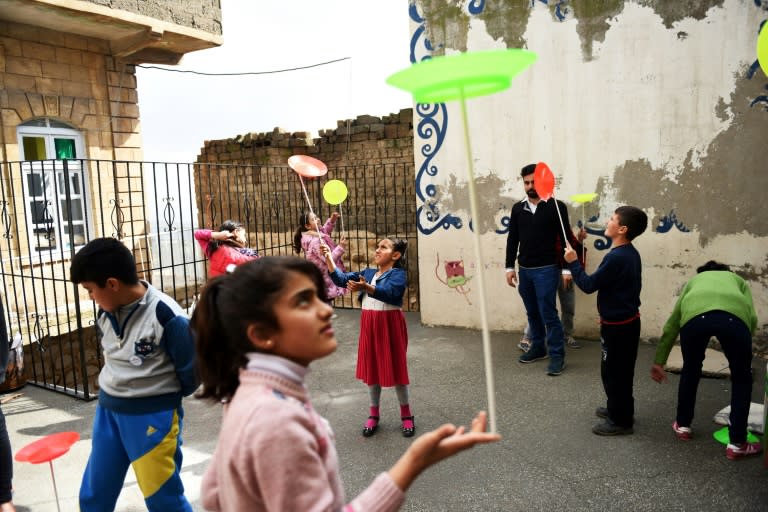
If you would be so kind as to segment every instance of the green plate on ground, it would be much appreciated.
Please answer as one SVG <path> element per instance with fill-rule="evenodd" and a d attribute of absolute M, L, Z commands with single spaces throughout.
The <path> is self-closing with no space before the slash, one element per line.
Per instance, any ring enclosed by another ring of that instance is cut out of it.
<path fill-rule="evenodd" d="M 416 103 L 440 103 L 463 98 L 468 98 L 491 94 L 508 88 L 511 84 L 512 78 L 533 63 L 537 57 L 535 53 L 521 49 L 475 51 L 445 56 L 441 56 L 421 61 L 388 77 L 386 81 L 389 85 L 411 92 Z"/>
<path fill-rule="evenodd" d="M 726 426 L 721 429 L 713 433 L 713 437 L 720 443 L 726 445 L 730 443 L 728 427 Z M 747 442 L 759 442 L 759 438 L 752 433 L 753 432 L 748 432 L 747 437 Z"/>

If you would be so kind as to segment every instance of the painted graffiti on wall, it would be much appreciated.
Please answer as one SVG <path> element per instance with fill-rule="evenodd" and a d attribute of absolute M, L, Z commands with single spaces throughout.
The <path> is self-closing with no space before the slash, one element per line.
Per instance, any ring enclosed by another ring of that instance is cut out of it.
<path fill-rule="evenodd" d="M 472 304 L 468 296 L 470 289 L 464 287 L 472 278 L 472 276 L 465 276 L 464 260 L 444 260 L 445 280 L 441 277 L 439 272 L 440 266 L 440 262 L 439 253 L 436 253 L 436 260 L 435 275 L 439 282 L 448 287 L 455 290 L 464 297 L 468 304 Z"/>

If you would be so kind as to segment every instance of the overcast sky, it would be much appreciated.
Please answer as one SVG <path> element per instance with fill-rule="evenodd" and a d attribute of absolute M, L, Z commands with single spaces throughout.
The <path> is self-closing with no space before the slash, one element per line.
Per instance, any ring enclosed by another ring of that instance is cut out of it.
<path fill-rule="evenodd" d="M 138 68 L 137 73 L 144 155 L 146 161 L 193 162 L 205 141 L 233 137 L 239 134 L 269 131 L 278 126 L 292 132 L 335 128 L 337 120 L 364 114 L 382 116 L 412 106 L 410 95 L 385 84 L 386 76 L 409 66 L 408 0 L 281 0 L 277 2 L 242 0 L 222 0 L 223 45 L 217 48 L 190 53 L 177 65 L 166 68 L 214 73 L 258 72 L 300 67 L 347 57 L 352 59 L 311 69 L 255 76 L 211 77 Z"/>

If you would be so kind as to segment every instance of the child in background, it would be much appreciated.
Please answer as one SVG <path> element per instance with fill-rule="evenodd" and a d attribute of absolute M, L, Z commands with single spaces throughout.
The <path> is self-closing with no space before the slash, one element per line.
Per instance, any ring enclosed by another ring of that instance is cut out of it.
<path fill-rule="evenodd" d="M 607 398 L 607 406 L 596 408 L 596 415 L 605 420 L 592 428 L 593 433 L 604 436 L 632 434 L 634 421 L 633 379 L 639 343 L 640 327 L 641 258 L 632 241 L 646 230 L 648 217 L 642 210 L 632 206 L 618 207 L 607 223 L 604 234 L 612 240 L 612 248 L 592 275 L 588 275 L 577 261 L 578 254 L 571 246 L 567 247 L 564 256 L 576 284 L 586 293 L 598 292 L 597 305 L 599 315 L 602 351 L 601 366 L 601 378 Z"/>
<path fill-rule="evenodd" d="M 731 271 L 729 266 L 712 260 L 697 269 L 697 275 L 685 284 L 670 316 L 664 326 L 651 370 L 651 378 L 659 383 L 667 380 L 663 366 L 666 362 L 675 340 L 679 333 L 683 364 L 679 383 L 677 413 L 672 427 L 679 440 L 687 441 L 693 437 L 691 426 L 693 420 L 697 390 L 707 347 L 712 337 L 716 337 L 729 363 L 732 384 L 729 423 L 729 442 L 726 448 L 727 459 L 735 460 L 760 453 L 762 449 L 760 442 L 747 442 L 747 427 L 753 382 L 752 367 L 752 336 L 756 329 L 758 322 L 750 288 L 745 280 Z"/>
<path fill-rule="evenodd" d="M 344 273 L 335 266 L 329 246 L 323 247 L 330 276 L 336 285 L 347 288 L 353 292 L 358 292 L 362 305 L 356 377 L 368 385 L 370 404 L 369 416 L 362 431 L 364 437 L 375 435 L 380 417 L 380 404 L 381 388 L 394 386 L 399 401 L 403 437 L 414 436 L 415 428 L 414 418 L 409 405 L 409 380 L 406 355 L 408 342 L 407 327 L 401 307 L 407 284 L 407 277 L 403 259 L 407 246 L 407 241 L 385 238 L 378 242 L 374 256 L 377 268 L 367 268 L 359 272 Z"/>
<path fill-rule="evenodd" d="M 6 420 L 1 408 L 0 411 L 0 512 L 15 512 L 15 508 L 12 501 L 13 455 L 6 424 Z M 2 301 L 0 301 L 0 384 L 4 381 L 9 358 L 9 352 L 10 346 Z"/>
<path fill-rule="evenodd" d="M 465 434 L 465 428 L 445 425 L 418 438 L 388 472 L 379 475 L 368 488 L 346 506 L 333 434 L 326 420 L 314 411 L 304 384 L 311 363 L 335 352 L 337 343 L 331 321 L 332 307 L 325 302 L 324 280 L 318 268 L 304 259 L 293 257 L 265 257 L 238 267 L 233 274 L 215 278 L 206 285 L 192 319 L 197 345 L 198 364 L 203 386 L 199 396 L 225 403 L 221 432 L 213 457 L 203 477 L 200 499 L 207 511 L 325 511 L 360 510 L 382 512 L 398 510 L 404 501 L 404 493 L 419 474 L 428 467 L 476 444 L 497 441 L 501 436 L 485 433 L 486 417 L 482 412 L 473 420 L 470 433 Z"/>
<path fill-rule="evenodd" d="M 334 211 L 321 229 L 318 225 L 319 220 L 315 214 L 304 212 L 299 219 L 299 226 L 294 236 L 294 250 L 299 255 L 303 249 L 306 258 L 317 266 L 324 277 L 327 301 L 332 303 L 334 299 L 346 293 L 346 288 L 335 285 L 326 271 L 325 257 L 320 248 L 323 243 L 331 249 L 331 256 L 336 266 L 345 271 L 342 258 L 346 248 L 346 240 L 342 238 L 337 246 L 330 236 L 340 215 Z"/>
<path fill-rule="evenodd" d="M 194 235 L 205 255 L 210 261 L 209 277 L 214 277 L 234 270 L 234 266 L 250 261 L 259 257 L 258 252 L 247 247 L 248 243 L 246 231 L 241 223 L 231 220 L 227 220 L 215 231 L 204 229 L 195 230 Z"/>
<path fill-rule="evenodd" d="M 99 397 L 92 431 L 92 448 L 80 488 L 79 503 L 81 512 L 114 510 L 129 464 L 132 466 L 149 511 L 160 512 L 178 511 L 191 512 L 192 508 L 185 498 L 180 473 L 182 463 L 181 438 L 183 413 L 181 397 L 189 395 L 197 388 L 194 366 L 194 344 L 188 320 L 179 305 L 171 298 L 138 278 L 135 261 L 129 249 L 118 240 L 111 238 L 99 238 L 91 241 L 76 253 L 71 262 L 70 281 L 82 286 L 99 307 L 96 324 L 104 355 L 104 365 L 99 374 Z"/>
<path fill-rule="evenodd" d="M 561 310 L 561 319 L 566 347 L 574 349 L 578 349 L 583 346 L 573 336 L 575 308 L 575 289 L 573 285 L 571 272 L 562 272 L 562 276 L 558 286 L 557 292 Z M 571 231 L 568 241 L 577 253 L 579 263 L 583 266 L 585 266 L 586 249 L 582 243 L 586 238 L 587 234 L 583 226 L 575 237 Z M 521 341 L 518 345 L 519 349 L 526 353 L 530 348 L 530 326 L 526 325 Z M 567 269 L 567 264 L 562 256 L 563 248 L 562 240 L 558 237 L 556 245 L 556 251 L 560 255 L 558 259 L 560 266 Z"/>

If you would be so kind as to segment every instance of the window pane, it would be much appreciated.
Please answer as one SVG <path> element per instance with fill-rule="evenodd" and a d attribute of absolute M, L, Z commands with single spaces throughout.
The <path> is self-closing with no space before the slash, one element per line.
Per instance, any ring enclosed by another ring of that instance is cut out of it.
<path fill-rule="evenodd" d="M 47 127 L 46 118 L 42 118 L 40 119 L 36 119 L 25 122 L 19 125 L 20 126 L 44 127 Z"/>
<path fill-rule="evenodd" d="M 36 174 L 32 173 L 27 175 L 27 194 L 32 197 L 39 196 L 43 196 L 42 175 L 40 174 Z"/>
<path fill-rule="evenodd" d="M 74 129 L 74 127 L 73 127 L 68 124 L 58 121 L 51 119 L 49 119 L 49 123 L 51 128 L 59 128 L 70 129 Z"/>
<path fill-rule="evenodd" d="M 47 201 L 41 201 L 33 201 L 30 203 L 30 207 L 32 219 L 31 219 L 33 224 L 38 224 L 51 223 L 52 219 L 50 215 L 47 210 Z"/>
<path fill-rule="evenodd" d="M 66 237 L 68 237 L 71 229 L 73 236 L 75 245 L 78 246 L 86 244 L 85 229 L 84 225 L 67 225 L 64 229 L 64 233 Z M 68 238 L 64 240 L 64 241 L 67 248 L 69 248 L 69 243 Z"/>
<path fill-rule="evenodd" d="M 45 140 L 43 137 L 34 137 L 24 136 L 23 139 L 24 159 L 27 161 L 38 161 L 46 159 Z"/>
<path fill-rule="evenodd" d="M 77 221 L 83 221 L 83 211 L 82 204 L 80 200 L 76 199 L 71 200 L 70 202 L 72 210 L 72 218 L 70 218 L 65 199 L 60 199 L 60 207 L 61 217 L 66 223 L 72 220 Z"/>
<path fill-rule="evenodd" d="M 70 193 L 73 195 L 81 195 L 80 180 L 79 172 L 78 174 L 70 176 L 71 185 L 70 188 Z"/>
<path fill-rule="evenodd" d="M 81 194 L 80 183 L 80 177 L 79 172 L 74 174 L 70 172 L 70 187 L 69 192 L 71 196 L 78 196 Z M 67 191 L 65 187 L 64 173 L 60 172 L 58 175 L 58 193 L 61 195 L 65 195 Z"/>
<path fill-rule="evenodd" d="M 72 159 L 76 158 L 75 145 L 74 140 L 70 139 L 62 139 L 54 138 L 54 143 L 56 155 L 56 159 L 61 160 L 68 159 Z"/>
<path fill-rule="evenodd" d="M 57 246 L 55 233 L 53 228 L 49 228 L 45 229 L 35 229 L 36 236 L 35 234 L 36 239 L 35 248 L 37 251 L 48 250 L 56 249 Z"/>

